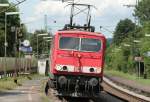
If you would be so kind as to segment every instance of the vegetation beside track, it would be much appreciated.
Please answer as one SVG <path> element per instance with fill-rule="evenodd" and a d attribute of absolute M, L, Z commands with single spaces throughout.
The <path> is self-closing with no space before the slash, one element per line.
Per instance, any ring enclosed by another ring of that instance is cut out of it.
<path fill-rule="evenodd" d="M 43 93 L 41 93 L 41 97 L 43 102 L 51 102 L 49 98 L 50 97 L 48 97 Z"/>
<path fill-rule="evenodd" d="M 23 82 L 27 80 L 31 80 L 35 78 L 41 77 L 41 76 L 37 74 L 34 74 L 30 75 L 22 75 L 16 78 L 17 80 L 17 85 L 14 81 L 14 79 L 15 78 L 11 77 L 0 79 L 0 91 L 5 90 L 11 90 L 18 86 L 21 86 Z"/>
<path fill-rule="evenodd" d="M 136 73 L 140 73 L 141 76 L 146 78 L 150 78 L 150 35 L 150 11 L 150 0 L 140 0 L 138 4 L 134 9 L 134 18 L 135 16 L 138 20 L 139 25 L 135 22 L 134 22 L 128 18 L 123 20 L 120 20 L 117 25 L 114 32 L 113 33 L 113 38 L 109 46 L 109 44 L 108 43 L 106 54 L 106 68 L 112 70 L 112 69 L 121 72 L 122 74 L 127 73 L 129 74 L 127 75 L 133 74 L 133 77 L 134 75 L 136 80 L 135 72 Z M 138 82 L 143 83 L 149 83 L 149 80 L 140 79 Z"/>
<path fill-rule="evenodd" d="M 42 80 L 41 83 L 41 90 L 40 88 L 41 93 L 42 94 L 40 94 L 43 102 L 52 102 L 54 101 L 51 101 L 49 97 L 47 95 L 46 97 L 45 90 L 45 86 L 47 82 L 47 80 Z M 47 79 L 48 79 L 48 78 L 47 77 Z"/>
<path fill-rule="evenodd" d="M 128 73 L 124 73 L 120 71 L 108 70 L 106 70 L 104 71 L 106 75 L 114 76 L 123 78 L 131 80 L 133 80 L 138 83 L 144 85 L 150 85 L 150 79 L 144 79 L 141 77 L 142 78 L 138 78 L 136 74 L 132 74 L 132 75 Z"/>
<path fill-rule="evenodd" d="M 18 85 L 14 83 L 14 79 L 12 78 L 3 78 L 5 79 L 0 79 L 0 90 L 10 90 L 16 87 Z M 19 77 L 19 79 L 20 79 L 20 78 Z M 20 84 L 20 81 L 19 82 Z"/>

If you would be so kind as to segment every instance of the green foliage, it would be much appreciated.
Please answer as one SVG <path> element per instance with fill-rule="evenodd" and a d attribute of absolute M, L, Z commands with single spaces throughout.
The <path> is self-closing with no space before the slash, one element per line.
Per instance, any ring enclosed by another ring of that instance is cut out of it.
<path fill-rule="evenodd" d="M 134 62 L 134 57 L 138 55 L 139 56 L 143 57 L 144 61 L 145 69 L 144 73 L 150 76 L 150 57 L 146 55 L 148 54 L 146 53 L 150 51 L 150 37 L 146 37 L 145 35 L 147 34 L 150 35 L 150 0 L 141 0 L 139 4 L 135 9 L 135 16 L 140 20 L 140 24 L 139 25 L 135 25 L 132 21 L 128 19 L 122 20 L 119 22 L 115 30 L 114 35 L 113 43 L 111 44 L 107 50 L 106 63 L 107 70 L 108 69 L 113 69 L 118 70 L 124 72 L 132 73 L 137 73 L 135 65 L 136 65 L 135 60 Z M 132 42 L 136 39 L 141 41 L 138 43 L 136 43 Z M 120 48 L 120 50 L 116 50 L 116 48 Z M 130 46 L 124 46 L 128 44 Z"/>
<path fill-rule="evenodd" d="M 136 7 L 135 12 L 135 17 L 136 15 L 139 19 L 141 23 L 142 24 L 143 24 L 148 21 L 150 21 L 150 5 L 149 7 L 150 3 L 150 0 L 140 0 L 139 5 Z"/>
<path fill-rule="evenodd" d="M 50 49 L 50 43 L 45 41 L 46 40 L 42 38 L 44 37 L 40 36 L 38 38 L 38 53 L 39 55 L 44 54 L 48 54 L 48 53 Z M 42 34 L 47 32 L 44 30 L 37 30 L 33 33 L 35 34 L 29 34 L 31 35 L 30 38 L 31 45 L 33 49 L 34 53 L 37 53 L 37 34 Z"/>
<path fill-rule="evenodd" d="M 19 15 L 11 15 L 7 16 L 7 40 L 8 44 L 7 51 L 7 56 L 14 56 L 15 54 L 14 50 L 15 36 L 15 32 L 13 32 L 11 31 L 11 27 L 19 27 L 20 25 L 20 19 Z M 1 47 L 0 52 L 0 56 L 3 57 L 4 55 L 4 41 L 5 43 L 4 39 L 4 35 L 5 27 L 4 28 L 5 22 L 5 12 L 1 12 L 0 10 L 0 45 Z M 16 7 L 12 7 L 12 8 L 7 10 L 6 12 L 15 12 L 19 11 Z M 1 0 L 0 2 L 3 3 L 9 3 L 8 0 Z M 7 9 L 9 7 L 0 7 L 1 10 Z M 13 4 L 10 4 L 11 7 Z"/>
<path fill-rule="evenodd" d="M 120 22 L 118 23 L 114 33 L 113 42 L 118 45 L 122 42 L 122 40 L 130 36 L 128 35 L 131 34 L 131 32 L 133 32 L 135 28 L 135 24 L 130 20 L 128 19 L 124 19 L 126 20 L 120 20 Z"/>
<path fill-rule="evenodd" d="M 127 19 L 123 20 L 120 20 L 120 21 L 117 26 L 115 30 L 114 35 L 113 42 L 107 50 L 106 63 L 107 66 L 105 66 L 109 69 L 113 68 L 113 69 L 124 72 L 124 73 L 131 72 L 133 73 L 135 71 L 131 68 L 133 68 L 133 64 L 132 49 L 132 41 L 133 35 L 135 32 L 135 25 L 131 20 Z M 125 46 L 125 45 L 129 45 L 130 46 Z"/>
<path fill-rule="evenodd" d="M 127 79 L 128 80 L 132 80 L 142 85 L 150 85 L 150 80 L 148 80 L 150 79 L 146 80 L 142 78 L 138 79 L 140 78 L 137 78 L 136 74 L 124 73 L 119 71 L 109 70 L 105 70 L 105 74 L 106 74 L 111 77 L 111 76 L 115 76 Z"/>
<path fill-rule="evenodd" d="M 140 48 L 140 52 L 144 59 L 144 60 L 146 71 L 144 72 L 149 73 L 150 73 L 150 58 L 148 55 L 147 57 L 147 52 L 149 52 L 150 50 L 150 37 L 144 36 L 145 37 L 141 38 L 141 42 L 143 42 L 139 44 Z M 148 34 L 149 35 L 150 34 L 150 30 L 149 25 L 150 27 L 150 22 L 146 22 L 148 23 L 145 23 L 141 32 L 143 32 L 144 35 Z"/>
<path fill-rule="evenodd" d="M 129 19 L 121 20 L 118 24 L 115 30 L 114 35 L 113 44 L 112 46 L 114 47 L 109 47 L 108 50 L 108 54 L 111 59 L 109 61 L 106 61 L 108 66 L 114 69 L 125 72 L 134 73 L 135 71 L 134 60 L 134 56 L 138 54 L 139 54 L 144 58 L 144 62 L 146 66 L 146 72 L 150 74 L 150 57 L 144 55 L 149 51 L 150 51 L 150 41 L 149 43 L 150 38 L 149 37 L 145 37 L 145 34 L 150 34 L 150 8 L 149 3 L 150 5 L 150 0 L 141 0 L 138 6 L 136 7 L 135 12 L 135 17 L 136 15 L 139 19 L 141 24 L 140 26 L 135 26 L 135 24 L 130 20 Z M 116 47 L 118 47 L 121 46 L 121 50 L 120 50 L 117 52 L 109 52 L 116 49 Z M 137 39 L 141 41 L 141 43 L 133 43 L 134 38 L 135 39 Z M 126 44 L 130 45 L 129 47 L 123 45 Z"/>
<path fill-rule="evenodd" d="M 110 46 L 112 42 L 112 38 L 107 38 L 106 48 L 107 47 L 109 47 Z"/>
<path fill-rule="evenodd" d="M 28 39 L 27 36 L 28 32 L 27 31 L 26 25 L 25 24 L 21 24 L 20 27 L 20 32 L 19 30 L 17 37 L 18 35 L 18 39 L 24 40 L 22 39 Z"/>
<path fill-rule="evenodd" d="M 8 0 L 0 0 L 0 3 L 8 3 Z"/>
<path fill-rule="evenodd" d="M 131 71 L 132 66 L 131 59 L 132 61 L 131 54 L 131 48 L 124 48 L 124 46 L 117 46 L 114 44 L 112 45 L 108 48 L 106 54 L 107 52 L 106 59 L 106 65 L 108 66 L 105 66 L 109 69 L 114 69 L 120 71 L 122 71 L 126 73 L 130 71 Z"/>

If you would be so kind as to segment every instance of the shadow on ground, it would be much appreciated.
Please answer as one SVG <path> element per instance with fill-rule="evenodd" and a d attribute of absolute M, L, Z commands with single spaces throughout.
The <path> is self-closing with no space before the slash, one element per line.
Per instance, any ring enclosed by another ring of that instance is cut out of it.
<path fill-rule="evenodd" d="M 16 95 L 27 94 L 25 93 L 20 92 L 8 91 L 0 91 L 0 97 L 4 96 L 8 96 L 12 95 L 10 96 L 14 95 L 15 96 Z"/>

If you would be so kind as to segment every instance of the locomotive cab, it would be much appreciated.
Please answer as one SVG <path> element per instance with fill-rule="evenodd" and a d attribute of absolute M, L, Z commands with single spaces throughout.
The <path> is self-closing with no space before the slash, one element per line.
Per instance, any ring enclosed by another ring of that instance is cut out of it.
<path fill-rule="evenodd" d="M 103 76 L 104 56 L 106 40 L 104 36 L 102 34 L 93 32 L 83 31 L 74 30 L 70 31 L 64 30 L 66 31 L 58 31 L 53 39 L 50 58 L 50 77 L 48 83 L 49 87 L 53 88 L 58 91 L 58 95 L 63 96 L 85 97 L 93 97 L 98 96 L 102 89 L 101 84 Z"/>

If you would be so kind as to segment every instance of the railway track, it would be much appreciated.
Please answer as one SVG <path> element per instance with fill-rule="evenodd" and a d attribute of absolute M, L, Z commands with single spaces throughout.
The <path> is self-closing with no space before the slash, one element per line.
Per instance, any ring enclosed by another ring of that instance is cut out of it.
<path fill-rule="evenodd" d="M 101 92 L 103 93 L 99 96 L 101 97 L 91 99 L 89 98 L 77 98 L 67 97 L 63 97 L 49 96 L 50 102 L 125 102 L 123 101 L 122 100 L 115 97 L 111 95 L 106 92 Z"/>
<path fill-rule="evenodd" d="M 49 92 L 50 94 L 50 98 L 56 101 L 52 101 L 54 102 L 150 102 L 150 98 L 139 94 L 137 94 L 133 92 L 123 88 L 115 84 L 111 81 L 108 79 L 104 77 L 104 82 L 103 80 L 102 86 L 104 87 L 104 91 L 101 93 L 100 97 L 95 99 L 82 98 L 78 98 L 62 97 L 56 97 L 53 91 L 54 90 L 50 90 Z"/>
<path fill-rule="evenodd" d="M 99 97 L 97 98 L 80 98 L 66 97 L 59 97 L 56 95 L 54 90 L 53 89 L 49 89 L 48 98 L 49 96 L 50 102 L 125 102 L 123 101 L 120 99 L 119 99 L 116 97 L 112 95 L 108 94 L 108 93 L 103 91 Z"/>
<path fill-rule="evenodd" d="M 61 102 L 97 102 L 93 100 L 92 99 L 82 98 L 73 98 L 65 97 L 67 98 L 63 98 L 62 97 Z"/>
<path fill-rule="evenodd" d="M 108 93 L 118 97 L 119 98 L 125 100 L 129 102 L 150 102 L 150 97 L 146 97 L 146 96 L 135 93 L 129 90 L 123 88 L 115 84 L 111 81 L 108 79 L 104 77 L 103 80 L 104 80 L 102 84 L 103 88 L 104 86 L 104 91 L 106 91 Z"/>

